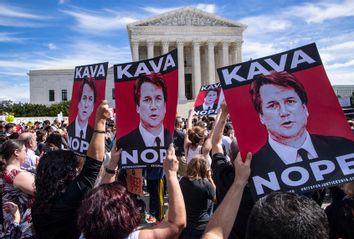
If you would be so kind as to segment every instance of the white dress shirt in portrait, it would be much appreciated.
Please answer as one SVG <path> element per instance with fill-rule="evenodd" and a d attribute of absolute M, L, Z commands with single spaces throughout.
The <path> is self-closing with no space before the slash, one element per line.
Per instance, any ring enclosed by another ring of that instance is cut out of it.
<path fill-rule="evenodd" d="M 278 142 L 273 140 L 269 135 L 268 137 L 268 141 L 273 150 L 274 150 L 283 162 L 287 165 L 302 161 L 302 157 L 298 154 L 298 150 L 301 148 L 305 149 L 308 153 L 308 158 L 311 159 L 319 157 L 314 147 L 310 136 L 308 132 L 306 130 L 305 135 L 306 133 L 306 138 L 304 142 L 300 147 L 296 148 L 282 144 Z"/>
<path fill-rule="evenodd" d="M 88 121 L 86 123 L 83 128 L 81 128 L 78 122 L 78 118 L 76 116 L 75 123 L 75 137 L 76 137 L 80 138 L 80 134 L 81 130 L 83 132 L 82 137 L 84 140 L 86 137 L 86 133 L 87 129 Z"/>
<path fill-rule="evenodd" d="M 157 136 L 152 134 L 145 129 L 140 122 L 139 126 L 139 130 L 141 134 L 144 141 L 146 147 L 150 147 L 157 146 L 156 142 L 156 138 L 159 137 L 161 142 L 160 145 L 161 147 L 164 146 L 164 129 L 162 125 L 158 135 Z"/>

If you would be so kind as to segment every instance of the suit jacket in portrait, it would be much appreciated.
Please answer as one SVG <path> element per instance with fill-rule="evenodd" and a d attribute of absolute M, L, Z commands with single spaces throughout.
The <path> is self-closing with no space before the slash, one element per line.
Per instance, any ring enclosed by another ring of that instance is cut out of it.
<path fill-rule="evenodd" d="M 203 111 L 204 110 L 203 107 L 203 103 L 202 105 L 196 106 L 194 110 L 197 112 L 199 111 Z M 218 105 L 217 104 L 213 104 L 212 110 L 216 110 Z"/>
<path fill-rule="evenodd" d="M 69 137 L 75 137 L 75 132 L 76 125 L 76 121 L 75 120 L 68 126 L 67 130 Z M 92 127 L 91 128 L 89 124 L 88 123 L 86 130 L 86 138 L 83 139 L 88 142 L 89 144 L 91 139 L 92 138 L 93 132 L 94 131 Z M 76 137 L 76 138 L 80 138 L 78 137 Z"/>
<path fill-rule="evenodd" d="M 136 128 L 136 129 L 124 136 L 117 140 L 117 146 L 120 150 L 120 148 L 125 149 L 125 148 L 130 149 L 143 149 L 146 147 L 142 136 L 140 132 L 139 127 Z M 151 168 L 147 168 L 146 171 L 146 178 L 150 180 L 156 180 L 162 178 L 163 174 L 163 168 L 161 167 L 155 167 Z M 164 129 L 164 148 L 168 148 L 171 143 L 172 143 L 172 139 L 171 135 L 167 129 Z"/>
<path fill-rule="evenodd" d="M 287 168 L 294 166 L 306 167 L 309 170 L 311 170 L 306 161 L 293 163 L 295 164 L 286 165 L 270 145 L 268 141 L 259 151 L 254 154 L 251 163 L 251 173 L 250 180 L 252 180 L 254 176 L 259 176 L 267 180 L 269 179 L 268 173 L 273 171 L 277 175 L 278 179 L 279 186 L 284 190 L 290 190 L 295 189 L 284 184 L 280 177 L 281 173 Z M 314 135 L 310 134 L 311 139 L 314 147 L 318 155 L 318 158 L 313 160 L 329 160 L 334 161 L 335 157 L 352 153 L 354 153 L 354 141 L 341 137 L 332 136 L 328 136 Z M 313 184 L 317 182 L 314 177 L 310 172 L 308 183 Z M 262 189 L 264 189 L 264 195 L 272 191 L 272 190 L 266 187 Z M 313 193 L 308 192 L 302 193 L 298 192 L 308 196 Z"/>
<path fill-rule="evenodd" d="M 329 158 L 333 159 L 337 156 L 354 153 L 354 141 L 341 137 L 331 136 L 327 136 L 315 135 L 311 134 L 310 136 L 315 150 L 316 150 L 319 159 L 329 159 Z M 260 172 L 269 172 L 286 166 L 286 165 L 277 154 L 270 145 L 268 141 L 259 151 L 254 154 L 251 163 L 251 169 L 252 175 L 257 175 L 264 174 Z"/>
<path fill-rule="evenodd" d="M 126 135 L 117 140 L 117 147 L 119 148 L 126 149 L 124 148 L 135 149 L 143 149 L 146 147 L 142 136 L 140 132 L 139 127 L 137 127 L 137 128 Z M 168 148 L 172 141 L 172 139 L 171 135 L 167 129 L 164 129 L 164 147 Z"/>

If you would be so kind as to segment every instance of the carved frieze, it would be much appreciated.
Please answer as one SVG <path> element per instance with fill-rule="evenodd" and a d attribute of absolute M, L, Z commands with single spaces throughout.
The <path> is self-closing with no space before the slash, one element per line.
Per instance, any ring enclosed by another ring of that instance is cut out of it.
<path fill-rule="evenodd" d="M 150 20 L 142 23 L 137 26 L 218 26 L 231 27 L 235 27 L 235 25 L 225 21 L 206 15 L 199 13 L 201 12 L 189 11 L 184 11 L 180 12 L 176 12 L 173 14 Z"/>

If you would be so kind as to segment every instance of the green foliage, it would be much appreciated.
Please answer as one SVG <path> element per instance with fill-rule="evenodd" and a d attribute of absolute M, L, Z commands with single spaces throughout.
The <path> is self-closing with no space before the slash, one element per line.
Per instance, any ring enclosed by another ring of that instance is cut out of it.
<path fill-rule="evenodd" d="M 48 106 L 41 104 L 19 103 L 15 103 L 11 101 L 4 101 L 0 102 L 0 112 L 6 112 L 12 114 L 16 117 L 27 117 L 50 116 L 54 116 L 54 117 L 61 112 L 63 113 L 63 116 L 68 116 L 69 107 L 70 103 L 69 101 L 53 104 L 49 106 Z"/>

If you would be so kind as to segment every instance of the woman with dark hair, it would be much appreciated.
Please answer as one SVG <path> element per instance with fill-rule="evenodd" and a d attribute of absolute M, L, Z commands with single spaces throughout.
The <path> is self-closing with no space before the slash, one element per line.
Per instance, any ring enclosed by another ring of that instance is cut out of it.
<path fill-rule="evenodd" d="M 43 148 L 48 135 L 48 132 L 42 129 L 40 129 L 36 131 L 37 148 L 36 153 L 39 156 L 42 151 Z"/>
<path fill-rule="evenodd" d="M 187 137 L 185 137 L 184 142 L 184 149 L 186 157 L 187 163 L 188 164 L 192 159 L 194 157 L 200 154 L 204 156 L 205 160 L 207 160 L 208 164 L 208 168 L 210 168 L 211 163 L 211 159 L 209 155 L 209 153 L 211 149 L 211 137 L 212 136 L 208 137 L 206 128 L 199 125 L 194 127 L 192 123 L 194 111 L 190 110 L 187 122 Z M 205 125 L 206 126 L 206 123 L 204 123 Z"/>
<path fill-rule="evenodd" d="M 104 184 L 90 191 L 83 200 L 78 213 L 78 226 L 82 231 L 86 239 L 93 238 L 102 238 L 105 236 L 100 234 L 104 232 L 113 239 L 124 239 L 137 228 L 140 222 L 141 216 L 140 212 L 136 206 L 135 202 L 127 191 L 125 187 L 116 182 L 108 184 Z"/>
<path fill-rule="evenodd" d="M 93 187 L 101 167 L 104 154 L 105 127 L 106 119 L 111 118 L 111 112 L 105 100 L 98 108 L 96 113 L 95 130 L 88 149 L 84 165 L 80 171 L 79 167 L 80 163 L 79 159 L 73 151 L 59 150 L 49 152 L 42 157 L 38 165 L 35 181 L 36 189 L 35 203 L 32 209 L 33 220 L 37 238 L 62 238 L 69 239 L 73 238 L 77 239 L 80 233 L 76 226 L 77 210 L 85 193 Z"/>
<path fill-rule="evenodd" d="M 212 179 L 208 169 L 207 163 L 205 159 L 202 155 L 198 155 L 189 162 L 187 166 L 187 177 L 182 177 L 180 180 L 180 184 L 183 195 L 185 202 L 187 217 L 187 226 L 182 233 L 180 239 L 197 239 L 201 238 L 205 228 L 208 222 L 210 217 L 207 211 L 209 206 L 209 200 L 216 202 L 215 189 L 216 191 L 215 185 Z"/>
<path fill-rule="evenodd" d="M 42 150 L 45 153 L 56 150 L 61 149 L 62 142 L 62 138 L 61 134 L 57 131 L 54 131 L 54 132 L 50 134 L 46 140 L 44 147 L 43 146 Z"/>
<path fill-rule="evenodd" d="M 83 233 L 81 238 L 92 239 L 153 239 L 177 238 L 179 234 L 185 226 L 186 218 L 184 202 L 181 190 L 179 186 L 177 177 L 178 163 L 172 143 L 167 152 L 167 156 L 163 163 L 164 170 L 166 177 L 168 188 L 168 220 L 149 228 L 138 230 L 137 228 L 139 224 L 141 215 L 135 202 L 125 188 L 118 183 L 114 181 L 120 152 L 113 146 L 111 159 L 106 167 L 105 174 L 102 183 L 106 183 L 90 191 L 83 200 L 78 213 L 78 222 L 79 228 Z"/>
<path fill-rule="evenodd" d="M 34 238 L 32 228 L 31 211 L 31 207 L 33 203 L 33 196 L 35 191 L 34 184 L 34 177 L 31 173 L 21 169 L 21 164 L 25 163 L 26 155 L 26 148 L 23 141 L 15 140 L 8 140 L 2 144 L 0 151 L 1 158 L 0 163 L 0 169 L 3 183 L 2 188 L 2 199 L 4 204 L 11 202 L 17 204 L 19 209 L 21 219 L 19 225 L 11 213 L 4 213 L 4 233 L 1 238 L 13 238 L 13 233 L 17 233 L 15 238 Z"/>

